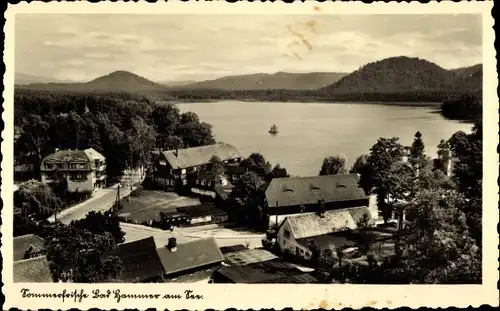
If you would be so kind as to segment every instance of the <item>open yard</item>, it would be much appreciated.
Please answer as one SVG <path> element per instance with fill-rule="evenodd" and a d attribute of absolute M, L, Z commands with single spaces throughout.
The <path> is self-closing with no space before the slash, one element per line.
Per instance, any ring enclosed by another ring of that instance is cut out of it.
<path fill-rule="evenodd" d="M 177 207 L 201 204 L 199 200 L 194 198 L 183 197 L 171 192 L 154 191 L 144 190 L 137 196 L 130 196 L 130 202 L 125 202 L 123 208 L 118 211 L 118 216 L 125 218 L 127 220 L 131 220 L 140 223 L 151 220 L 156 220 L 162 211 L 174 210 Z"/>

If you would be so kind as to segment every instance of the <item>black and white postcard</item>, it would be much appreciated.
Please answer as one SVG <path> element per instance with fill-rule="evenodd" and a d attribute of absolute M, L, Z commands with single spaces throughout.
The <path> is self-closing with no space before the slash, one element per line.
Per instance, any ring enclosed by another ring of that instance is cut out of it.
<path fill-rule="evenodd" d="M 276 308 L 313 309 L 427 307 L 498 305 L 498 164 L 498 104 L 492 2 L 409 3 L 238 3 L 201 1 L 154 3 L 25 3 L 9 6 L 6 13 L 2 161 L 2 235 L 3 279 L 6 308 L 35 309 L 140 308 L 177 309 Z"/>

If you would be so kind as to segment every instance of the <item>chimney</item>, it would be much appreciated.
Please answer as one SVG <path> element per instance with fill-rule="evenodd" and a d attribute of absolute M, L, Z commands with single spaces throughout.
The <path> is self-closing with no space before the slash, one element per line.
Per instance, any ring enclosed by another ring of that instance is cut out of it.
<path fill-rule="evenodd" d="M 166 247 L 172 252 L 175 252 L 177 249 L 177 242 L 175 237 L 171 237 L 170 239 L 169 237 L 168 243 Z"/>
<path fill-rule="evenodd" d="M 324 200 L 320 198 L 319 200 L 318 198 L 318 208 L 317 213 L 319 217 L 324 218 L 324 204 L 325 204 Z"/>
<path fill-rule="evenodd" d="M 176 148 L 173 153 L 174 153 L 175 156 L 178 157 L 178 148 Z"/>

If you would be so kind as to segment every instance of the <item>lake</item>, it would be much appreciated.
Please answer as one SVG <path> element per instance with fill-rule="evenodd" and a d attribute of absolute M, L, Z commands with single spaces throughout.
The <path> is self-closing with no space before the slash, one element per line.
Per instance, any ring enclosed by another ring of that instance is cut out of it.
<path fill-rule="evenodd" d="M 217 141 L 224 141 L 237 147 L 243 157 L 253 152 L 259 152 L 274 165 L 278 163 L 292 175 L 307 176 L 317 175 L 325 157 L 341 154 L 347 158 L 347 168 L 349 168 L 358 156 L 369 151 L 379 138 L 399 137 L 402 144 L 411 145 L 415 132 L 420 131 L 423 136 L 427 155 L 435 157 L 439 140 L 450 138 L 453 133 L 460 130 L 470 132 L 472 124 L 448 120 L 435 112 L 438 106 L 432 107 L 422 105 L 414 106 L 401 106 L 392 104 L 342 103 L 329 104 L 321 103 L 291 103 L 222 101 L 198 103 L 177 104 L 181 112 L 191 111 L 197 114 L 204 121 L 213 125 L 213 132 Z M 268 132 L 273 123 L 279 127 L 279 133 L 273 137 Z"/>

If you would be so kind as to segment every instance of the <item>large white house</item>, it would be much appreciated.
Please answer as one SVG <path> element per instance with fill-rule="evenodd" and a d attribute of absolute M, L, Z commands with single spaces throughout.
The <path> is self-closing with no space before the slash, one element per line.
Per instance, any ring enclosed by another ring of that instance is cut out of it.
<path fill-rule="evenodd" d="M 328 248 L 334 252 L 337 247 L 354 246 L 353 242 L 343 237 L 345 231 L 356 229 L 359 221 L 365 214 L 371 224 L 372 220 L 371 214 L 367 206 L 358 207 L 314 213 L 313 212 L 293 215 L 288 216 L 281 224 L 278 230 L 277 241 L 281 251 L 289 253 L 307 259 L 311 258 L 312 252 L 308 243 L 314 242 L 321 252 Z"/>
<path fill-rule="evenodd" d="M 67 182 L 69 192 L 95 191 L 106 186 L 106 160 L 104 156 L 92 148 L 82 150 L 58 150 L 42 159 L 41 168 L 41 172 L 42 182 L 47 183 L 51 183 L 55 181 L 59 178 L 64 178 Z"/>

